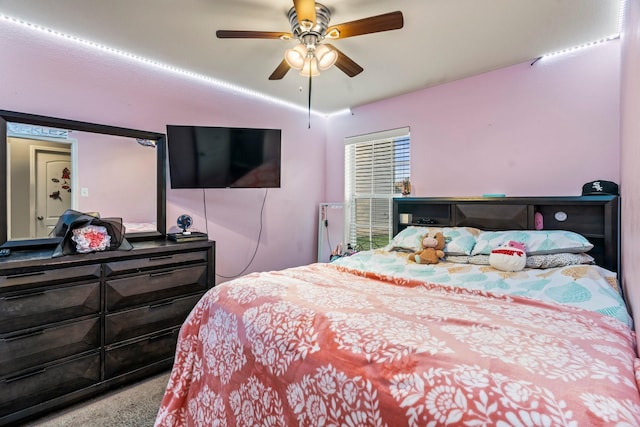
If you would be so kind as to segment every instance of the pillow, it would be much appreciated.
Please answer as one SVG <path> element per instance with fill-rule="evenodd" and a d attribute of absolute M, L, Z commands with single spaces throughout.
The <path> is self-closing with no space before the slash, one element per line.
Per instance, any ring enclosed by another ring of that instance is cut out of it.
<path fill-rule="evenodd" d="M 478 255 L 480 254 L 489 255 L 492 250 L 510 240 L 524 243 L 527 255 L 543 255 L 561 253 L 583 253 L 588 251 L 594 247 L 584 236 L 570 231 L 560 230 L 510 230 L 508 231 L 484 231 L 478 236 L 471 255 Z"/>
<path fill-rule="evenodd" d="M 421 242 L 424 235 L 428 233 L 442 232 L 446 240 L 444 251 L 446 255 L 459 256 L 470 255 L 473 248 L 476 243 L 476 238 L 482 231 L 471 227 L 429 227 L 409 226 L 398 233 L 389 243 L 384 249 L 388 251 L 408 251 L 415 252 L 422 249 Z"/>
<path fill-rule="evenodd" d="M 474 255 L 469 257 L 468 259 L 468 263 L 470 264 L 479 265 L 490 265 L 489 260 L 490 255 L 478 254 L 479 255 Z"/>
<path fill-rule="evenodd" d="M 544 269 L 574 265 L 587 264 L 594 264 L 595 262 L 593 257 L 584 253 L 557 253 L 559 254 L 537 255 L 527 256 L 525 268 Z M 489 255 L 483 255 L 481 254 L 468 257 L 467 261 L 469 264 L 480 265 L 490 265 L 489 260 Z"/>
<path fill-rule="evenodd" d="M 105 226 L 88 225 L 83 227 L 72 230 L 73 235 L 71 238 L 76 244 L 76 251 L 79 253 L 86 253 L 94 251 L 103 251 L 109 248 L 111 238 Z"/>
<path fill-rule="evenodd" d="M 531 268 L 544 269 L 549 268 L 562 267 L 571 265 L 590 264 L 596 263 L 593 257 L 584 253 L 556 253 L 558 254 L 538 255 L 528 256 L 526 264 L 526 267 Z"/>
<path fill-rule="evenodd" d="M 461 264 L 467 264 L 469 263 L 469 259 L 470 257 L 466 255 L 462 256 L 451 255 L 447 255 L 445 259 L 446 262 Z"/>

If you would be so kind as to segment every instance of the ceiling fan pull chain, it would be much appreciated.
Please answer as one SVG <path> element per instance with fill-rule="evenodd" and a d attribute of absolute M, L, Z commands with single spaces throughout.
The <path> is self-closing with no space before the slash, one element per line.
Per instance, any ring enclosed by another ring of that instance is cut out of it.
<path fill-rule="evenodd" d="M 311 66 L 309 69 L 309 81 L 308 100 L 308 129 L 310 129 L 311 106 L 311 97 L 312 83 L 312 79 Z"/>

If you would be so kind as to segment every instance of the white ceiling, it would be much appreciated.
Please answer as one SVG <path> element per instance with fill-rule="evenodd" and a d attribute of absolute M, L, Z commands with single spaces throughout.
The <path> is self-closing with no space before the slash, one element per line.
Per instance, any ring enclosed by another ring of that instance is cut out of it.
<path fill-rule="evenodd" d="M 334 66 L 312 81 L 312 110 L 329 113 L 511 65 L 533 60 L 539 56 L 618 34 L 620 0 L 322 0 L 332 13 L 330 24 L 338 24 L 398 10 L 404 13 L 403 29 L 336 40 L 331 43 L 364 68 L 364 72 L 351 79 Z M 19 19 L 200 74 L 305 107 L 307 103 L 308 79 L 291 69 L 282 80 L 270 81 L 268 77 L 282 60 L 285 49 L 293 46 L 296 41 L 243 39 L 216 39 L 215 30 L 291 31 L 286 14 L 294 3 L 289 0 L 0 0 L 0 14 Z"/>

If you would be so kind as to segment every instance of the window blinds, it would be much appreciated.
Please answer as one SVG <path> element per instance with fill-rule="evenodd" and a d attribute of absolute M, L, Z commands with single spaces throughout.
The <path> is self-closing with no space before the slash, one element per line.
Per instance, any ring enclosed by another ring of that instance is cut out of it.
<path fill-rule="evenodd" d="M 410 143 L 409 128 L 401 128 L 374 134 L 364 135 L 345 139 L 345 197 L 346 201 L 345 220 L 345 240 L 361 250 L 372 249 L 386 245 L 391 237 L 392 227 L 392 198 L 402 193 L 402 181 L 410 178 Z"/>

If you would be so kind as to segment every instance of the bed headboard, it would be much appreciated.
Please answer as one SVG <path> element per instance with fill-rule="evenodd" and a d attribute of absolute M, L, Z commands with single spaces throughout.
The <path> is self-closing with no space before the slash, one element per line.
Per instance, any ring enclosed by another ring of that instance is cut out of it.
<path fill-rule="evenodd" d="M 536 212 L 542 215 L 544 229 L 573 231 L 586 237 L 595 247 L 588 253 L 594 257 L 598 265 L 620 274 L 619 203 L 619 196 L 600 195 L 594 196 L 542 197 L 447 198 L 397 198 L 393 200 L 393 235 L 409 225 L 466 226 L 487 230 L 534 230 Z"/>

